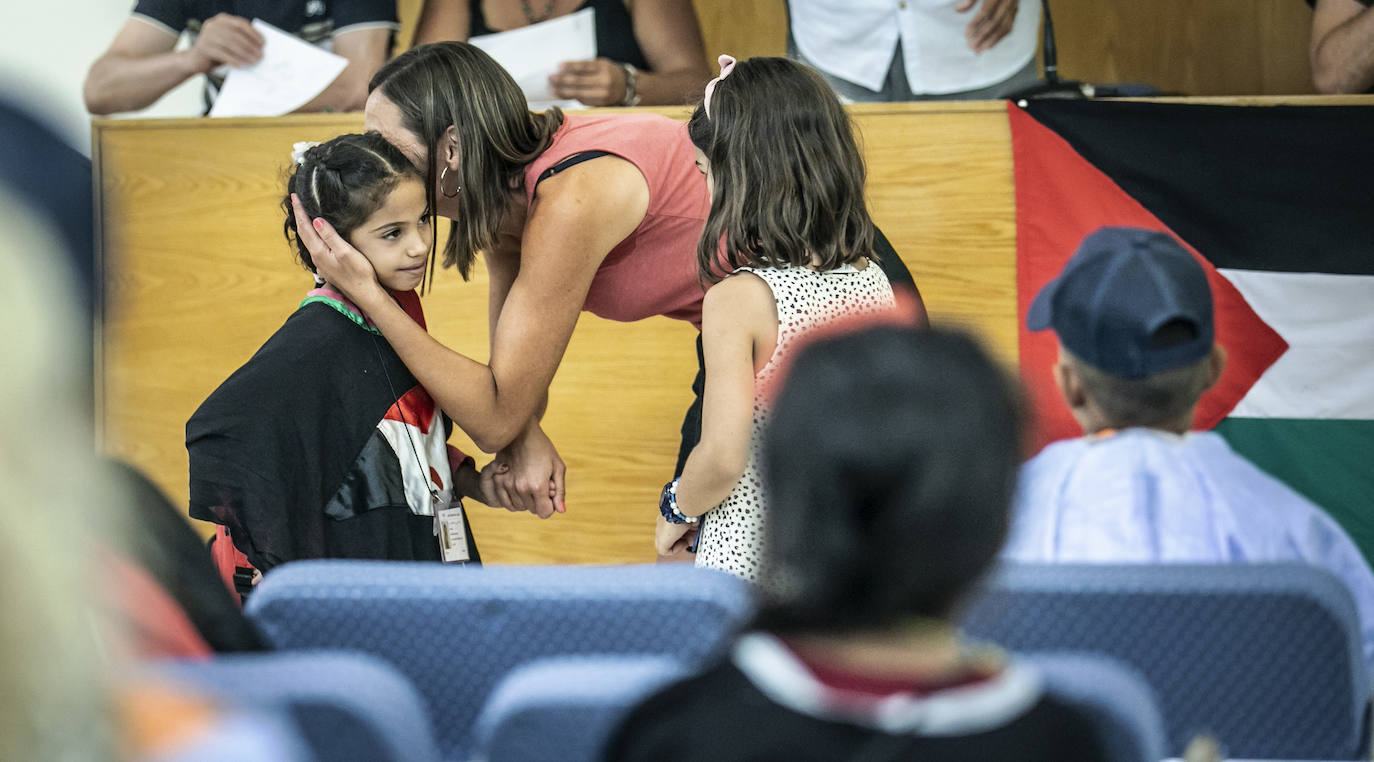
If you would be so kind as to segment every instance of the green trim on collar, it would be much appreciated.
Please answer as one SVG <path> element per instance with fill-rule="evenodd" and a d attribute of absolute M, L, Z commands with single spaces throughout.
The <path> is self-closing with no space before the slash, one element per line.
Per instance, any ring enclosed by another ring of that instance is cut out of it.
<path fill-rule="evenodd" d="M 365 330 L 377 335 L 381 335 L 379 330 L 370 324 L 368 320 L 351 305 L 332 297 L 320 294 L 309 296 L 302 300 L 298 307 L 298 309 L 312 303 L 320 303 L 330 307 L 345 316 Z"/>

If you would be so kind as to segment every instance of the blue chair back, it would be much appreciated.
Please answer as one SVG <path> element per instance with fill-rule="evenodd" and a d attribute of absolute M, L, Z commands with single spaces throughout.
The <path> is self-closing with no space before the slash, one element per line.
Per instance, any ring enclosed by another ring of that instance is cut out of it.
<path fill-rule="evenodd" d="M 367 762 L 432 762 L 439 759 L 427 711 L 413 685 L 396 670 L 380 660 L 360 653 L 303 652 L 297 653 L 230 654 L 207 661 L 165 663 L 156 667 L 156 673 L 248 711 L 270 711 L 290 718 L 316 759 Z"/>
<path fill-rule="evenodd" d="M 1143 675 L 1158 696 L 1165 723 L 1167 754 L 1181 755 L 1191 737 L 1206 732 L 1218 737 L 1231 756 L 1267 758 L 1354 759 L 1366 748 L 1365 714 L 1370 693 L 1353 601 L 1341 582 L 1326 571 L 1302 565 L 1188 565 L 1010 564 L 997 571 L 967 612 L 963 622 L 967 633 L 1017 651 L 1073 650 L 1104 654 L 1125 663 Z"/>
<path fill-rule="evenodd" d="M 364 650 L 391 663 L 412 680 L 426 700 L 444 759 L 465 759 L 473 753 L 473 723 L 496 683 L 514 667 L 542 657 L 583 654 L 672 655 L 688 662 L 703 660 L 726 642 L 750 611 L 749 585 L 726 574 L 684 565 L 597 567 L 556 566 L 471 568 L 432 564 L 353 561 L 304 561 L 274 569 L 252 595 L 245 611 L 277 648 L 343 648 Z"/>
<path fill-rule="evenodd" d="M 1164 722 L 1152 689 L 1138 672 L 1114 659 L 1097 654 L 1074 652 L 1055 652 L 1022 655 L 1044 675 L 1047 693 L 1084 712 L 1094 721 L 1111 762 L 1157 762 L 1164 758 L 1165 739 Z"/>
<path fill-rule="evenodd" d="M 685 665 L 675 659 L 660 656 L 600 657 L 563 657 L 532 662 L 512 671 L 493 692 L 476 723 L 477 760 L 485 762 L 593 762 L 604 758 L 604 745 L 625 715 L 643 699 L 689 672 Z"/>

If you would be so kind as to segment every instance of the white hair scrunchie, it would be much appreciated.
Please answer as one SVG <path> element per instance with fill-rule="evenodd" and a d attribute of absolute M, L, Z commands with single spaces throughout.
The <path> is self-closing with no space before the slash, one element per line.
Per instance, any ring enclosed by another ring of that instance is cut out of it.
<path fill-rule="evenodd" d="M 302 164 L 304 160 L 304 156 L 307 151 L 316 146 L 320 145 L 320 142 L 305 141 L 300 142 L 294 142 L 291 154 L 291 158 L 294 164 L 298 166 Z"/>

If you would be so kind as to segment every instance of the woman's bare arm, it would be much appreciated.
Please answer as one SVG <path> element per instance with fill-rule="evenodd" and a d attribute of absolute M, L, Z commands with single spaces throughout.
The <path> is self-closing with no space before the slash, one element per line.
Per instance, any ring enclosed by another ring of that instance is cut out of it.
<path fill-rule="evenodd" d="M 484 365 L 442 345 L 406 315 L 377 282 L 370 263 L 322 220 L 316 220 L 317 235 L 309 235 L 310 221 L 298 207 L 298 224 L 320 272 L 368 314 L 413 374 L 448 415 L 485 451 L 493 452 L 506 446 L 524 429 L 541 403 L 565 350 L 593 279 L 606 254 L 637 228 L 648 208 L 648 185 L 632 163 L 605 156 L 565 171 L 543 183 L 531 211 L 523 238 L 519 270 L 510 287 L 494 331 L 490 364 Z"/>
<path fill-rule="evenodd" d="M 426 0 L 423 4 L 413 37 L 412 45 L 417 45 L 450 40 L 467 41 L 470 35 L 470 14 L 467 0 Z"/>

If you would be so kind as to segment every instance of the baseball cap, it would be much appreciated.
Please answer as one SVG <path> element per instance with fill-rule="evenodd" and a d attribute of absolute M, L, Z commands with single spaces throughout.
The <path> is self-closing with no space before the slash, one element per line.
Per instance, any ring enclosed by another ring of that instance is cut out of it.
<path fill-rule="evenodd" d="M 1169 234 L 1133 228 L 1104 226 L 1086 237 L 1058 276 L 1038 292 L 1026 316 L 1027 328 L 1037 331 L 1052 327 L 1064 347 L 1089 365 L 1119 378 L 1135 379 L 1196 363 L 1209 355 L 1214 342 L 1213 305 L 1205 271 L 1187 250 Z"/>

